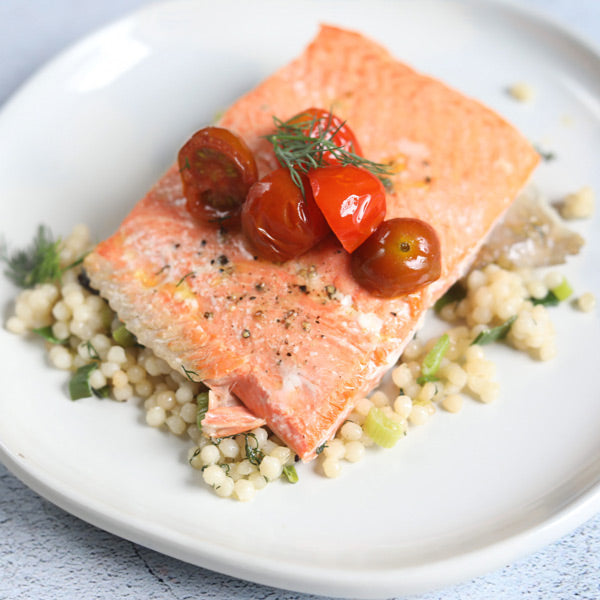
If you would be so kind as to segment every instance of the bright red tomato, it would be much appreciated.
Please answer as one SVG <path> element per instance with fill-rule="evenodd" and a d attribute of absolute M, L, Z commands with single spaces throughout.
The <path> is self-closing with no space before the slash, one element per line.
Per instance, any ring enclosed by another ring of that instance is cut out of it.
<path fill-rule="evenodd" d="M 392 297 L 413 292 L 438 279 L 441 273 L 441 249 L 439 239 L 434 229 L 424 221 L 412 218 L 396 218 L 383 222 L 371 236 L 352 254 L 351 261 L 352 274 L 358 283 L 374 294 L 383 297 Z"/>
<path fill-rule="evenodd" d="M 196 132 L 179 151 L 178 162 L 185 196 L 187 200 L 187 209 L 193 216 L 202 221 L 221 221 L 238 215 L 250 187 L 258 178 L 254 156 L 243 140 L 228 130 L 216 127 L 207 127 Z"/>
<path fill-rule="evenodd" d="M 346 251 L 351 253 L 366 240 L 385 218 L 386 210 L 386 198 L 384 186 L 378 178 L 364 169 L 353 166 L 328 166 L 311 170 L 308 175 L 315 201 L 321 210 L 327 222 Z"/>
<path fill-rule="evenodd" d="M 327 140 L 331 140 L 335 145 L 347 151 L 358 155 L 362 155 L 362 151 L 354 134 L 349 126 L 341 119 L 330 112 L 319 108 L 310 108 L 293 117 L 288 122 L 289 124 L 304 127 L 304 134 L 313 137 L 323 137 Z M 315 157 L 326 164 L 333 165 L 340 163 L 330 151 L 325 151 Z"/>
<path fill-rule="evenodd" d="M 324 238 L 330 231 L 324 218 L 314 201 L 310 187 L 303 176 L 305 194 L 303 198 L 301 189 L 295 184 L 287 168 L 280 168 L 265 176 L 251 187 L 246 200 L 242 207 L 241 220 L 242 229 L 248 241 L 262 258 L 279 262 L 291 259 L 306 252 Z"/>

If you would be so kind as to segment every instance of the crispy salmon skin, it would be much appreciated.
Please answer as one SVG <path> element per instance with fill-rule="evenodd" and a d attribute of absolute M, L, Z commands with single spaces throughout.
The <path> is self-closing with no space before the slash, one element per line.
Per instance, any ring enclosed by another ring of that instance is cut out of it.
<path fill-rule="evenodd" d="M 138 339 L 177 370 L 211 387 L 210 407 L 202 426 L 212 436 L 231 435 L 265 423 L 305 461 L 314 458 L 318 448 L 335 434 L 357 400 L 373 389 L 399 356 L 431 304 L 462 274 L 491 228 L 515 198 L 539 160 L 536 151 L 511 125 L 482 105 L 397 61 L 381 46 L 357 33 L 325 25 L 302 54 L 231 106 L 219 123 L 244 138 L 255 154 L 261 175 L 278 166 L 265 135 L 272 131 L 274 115 L 283 120 L 311 106 L 326 107 L 350 123 L 368 159 L 394 164 L 393 189 L 387 198 L 387 218 L 403 216 L 424 219 L 436 229 L 442 245 L 442 277 L 418 292 L 389 300 L 374 297 L 355 283 L 349 271 L 349 256 L 331 236 L 300 258 L 279 265 L 254 257 L 239 229 L 195 222 L 186 210 L 179 173 L 173 166 L 131 212 L 113 236 L 100 244 L 84 263 L 91 281 Z"/>

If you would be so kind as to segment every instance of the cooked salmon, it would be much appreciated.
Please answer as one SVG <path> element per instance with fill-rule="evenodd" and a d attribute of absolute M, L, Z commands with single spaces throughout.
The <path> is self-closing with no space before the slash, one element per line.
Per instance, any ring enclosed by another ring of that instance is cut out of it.
<path fill-rule="evenodd" d="M 230 435 L 264 423 L 305 461 L 314 458 L 319 447 L 333 436 L 359 398 L 370 392 L 396 361 L 422 320 L 426 310 L 465 270 L 498 218 L 505 212 L 538 162 L 538 155 L 520 133 L 485 106 L 395 60 L 383 47 L 357 33 L 324 25 L 303 53 L 232 105 L 219 123 L 242 137 L 255 153 L 261 175 L 278 166 L 264 135 L 272 131 L 274 115 L 284 120 L 311 106 L 325 107 L 349 122 L 369 160 L 395 164 L 394 191 L 387 197 L 387 217 L 418 217 L 436 228 L 442 245 L 442 274 L 439 280 L 420 291 L 392 299 L 376 298 L 358 285 L 350 274 L 349 256 L 332 236 L 299 258 L 280 265 L 256 258 L 238 229 L 195 222 L 186 211 L 179 172 L 174 165 L 132 211 L 113 236 L 100 244 L 84 263 L 93 286 L 99 290 L 138 339 L 177 370 L 211 388 L 210 406 L 202 428 L 213 436 Z"/>

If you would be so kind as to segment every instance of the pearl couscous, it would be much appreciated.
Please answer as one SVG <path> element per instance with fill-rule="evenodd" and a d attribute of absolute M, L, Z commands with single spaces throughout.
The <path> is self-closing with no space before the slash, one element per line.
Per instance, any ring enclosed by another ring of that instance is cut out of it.
<path fill-rule="evenodd" d="M 22 292 L 16 299 L 13 315 L 7 319 L 6 328 L 15 334 L 24 335 L 34 330 L 44 331 L 50 363 L 55 367 L 73 374 L 84 368 L 88 395 L 110 396 L 117 401 L 140 400 L 148 426 L 165 429 L 192 442 L 188 457 L 190 466 L 201 471 L 203 480 L 218 496 L 247 501 L 271 482 L 284 478 L 291 482 L 297 481 L 294 454 L 265 427 L 219 440 L 211 440 L 204 436 L 198 425 L 201 397 L 206 395 L 203 385 L 190 381 L 129 337 L 122 338 L 123 325 L 104 300 L 88 287 L 80 266 L 64 270 L 60 282 L 41 284 Z M 393 393 L 376 390 L 368 397 L 360 399 L 333 439 L 322 448 L 316 467 L 325 477 L 334 478 L 341 475 L 344 463 L 354 463 L 363 459 L 375 441 L 367 432 L 369 419 L 375 408 L 400 436 L 425 424 L 439 409 L 458 414 L 469 398 L 485 403 L 494 402 L 500 391 L 494 363 L 487 359 L 482 345 L 473 342 L 487 336 L 504 337 L 509 345 L 539 360 L 548 360 L 556 355 L 556 337 L 548 309 L 540 302 L 565 282 L 561 274 L 552 271 L 542 279 L 530 270 L 512 271 L 490 264 L 481 269 L 473 270 L 464 280 L 460 297 L 438 308 L 439 316 L 451 325 L 445 334 L 442 353 L 438 338 L 427 340 L 415 338 L 407 346 L 400 362 L 392 370 Z M 89 230 L 80 224 L 59 246 L 61 268 L 65 268 L 91 248 Z M 583 311 L 593 310 L 596 298 L 588 292 L 580 296 L 575 304 Z"/>
<path fill-rule="evenodd" d="M 559 206 L 561 216 L 566 219 L 585 219 L 589 218 L 593 215 L 595 203 L 595 197 L 593 189 L 590 186 L 586 186 L 573 193 L 567 195 Z"/>

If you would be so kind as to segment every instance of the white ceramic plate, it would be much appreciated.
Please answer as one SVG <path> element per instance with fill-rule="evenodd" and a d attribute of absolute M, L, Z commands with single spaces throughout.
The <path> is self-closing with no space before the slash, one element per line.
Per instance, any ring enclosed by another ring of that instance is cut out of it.
<path fill-rule="evenodd" d="M 274 484 L 248 505 L 219 499 L 199 483 L 199 475 L 186 465 L 187 443 L 145 426 L 139 407 L 91 399 L 72 403 L 66 398 L 66 375 L 47 366 L 41 344 L 0 331 L 2 393 L 0 400 L 0 458 L 29 486 L 63 508 L 100 527 L 186 561 L 254 581 L 306 592 L 357 597 L 385 597 L 443 586 L 499 566 L 568 532 L 600 508 L 600 399 L 597 385 L 599 314 L 583 315 L 567 305 L 553 309 L 561 347 L 558 359 L 540 364 L 501 346 L 493 349 L 503 390 L 501 398 L 491 407 L 470 402 L 459 416 L 438 413 L 426 427 L 414 431 L 392 451 L 375 451 L 362 463 L 347 466 L 341 479 L 327 480 L 302 467 L 299 485 Z M 531 140 L 557 153 L 557 159 L 538 168 L 534 181 L 553 199 L 589 183 L 600 191 L 600 60 L 589 49 L 550 23 L 505 5 L 472 1 L 259 1 L 203 1 L 153 5 L 86 39 L 55 59 L 16 95 L 0 114 L 0 225 L 14 246 L 29 242 L 38 223 L 46 223 L 58 234 L 66 234 L 76 222 L 90 223 L 97 238 L 107 236 L 168 165 L 189 133 L 207 122 L 227 104 L 301 51 L 323 21 L 349 26 L 378 39 L 403 60 L 488 103 L 521 128 Z M 571 261 L 565 271 L 577 291 L 593 290 L 600 297 L 598 221 L 579 226 L 590 242 L 584 255 Z M 523 79 L 537 89 L 537 101 L 526 106 L 506 97 L 505 86 Z M 15 290 L 3 282 L 0 305 L 6 318 Z"/>

